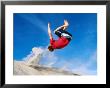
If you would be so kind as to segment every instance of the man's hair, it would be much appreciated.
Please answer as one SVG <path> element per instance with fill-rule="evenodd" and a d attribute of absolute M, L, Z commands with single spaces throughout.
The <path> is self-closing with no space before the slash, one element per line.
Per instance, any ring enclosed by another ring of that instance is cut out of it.
<path fill-rule="evenodd" d="M 48 47 L 48 50 L 52 52 L 53 51 L 55 50 L 53 48 L 50 44 Z"/>

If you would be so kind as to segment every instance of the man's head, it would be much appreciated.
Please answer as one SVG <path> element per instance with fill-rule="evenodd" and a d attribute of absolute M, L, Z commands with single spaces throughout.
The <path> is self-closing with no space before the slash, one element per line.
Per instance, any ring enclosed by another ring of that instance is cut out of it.
<path fill-rule="evenodd" d="M 48 47 L 48 50 L 52 52 L 53 51 L 55 50 L 53 48 L 50 44 Z"/>

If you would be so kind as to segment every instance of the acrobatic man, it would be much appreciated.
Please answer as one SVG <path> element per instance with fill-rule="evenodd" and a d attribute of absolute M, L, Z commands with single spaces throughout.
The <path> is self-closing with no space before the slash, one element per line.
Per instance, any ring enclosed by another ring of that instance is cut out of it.
<path fill-rule="evenodd" d="M 72 38 L 72 35 L 66 31 L 66 30 L 69 25 L 67 20 L 64 20 L 64 25 L 63 25 L 59 27 L 55 30 L 54 31 L 54 32 L 59 38 L 56 40 L 53 39 L 52 34 L 50 28 L 50 23 L 48 23 L 48 32 L 50 40 L 50 45 L 48 46 L 48 50 L 52 52 L 53 51 L 55 50 L 53 49 L 59 49 L 63 48 L 68 45 Z"/>

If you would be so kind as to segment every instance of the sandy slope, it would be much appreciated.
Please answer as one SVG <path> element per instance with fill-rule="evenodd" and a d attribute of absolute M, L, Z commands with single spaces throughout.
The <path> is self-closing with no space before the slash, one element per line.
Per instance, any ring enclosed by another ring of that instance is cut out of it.
<path fill-rule="evenodd" d="M 48 67 L 45 67 L 37 65 L 36 66 L 27 64 L 27 63 L 20 61 L 14 61 L 14 75 L 79 75 L 77 74 L 76 74 L 62 70 L 60 69 Z"/>

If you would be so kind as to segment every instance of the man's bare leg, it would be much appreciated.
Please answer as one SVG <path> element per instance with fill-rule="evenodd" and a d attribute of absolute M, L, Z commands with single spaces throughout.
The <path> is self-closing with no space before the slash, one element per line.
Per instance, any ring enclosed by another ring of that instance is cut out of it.
<path fill-rule="evenodd" d="M 56 31 L 60 29 L 65 30 L 66 30 L 69 25 L 67 20 L 64 20 L 64 25 L 61 26 L 54 30 L 54 34 L 55 32 Z"/>

